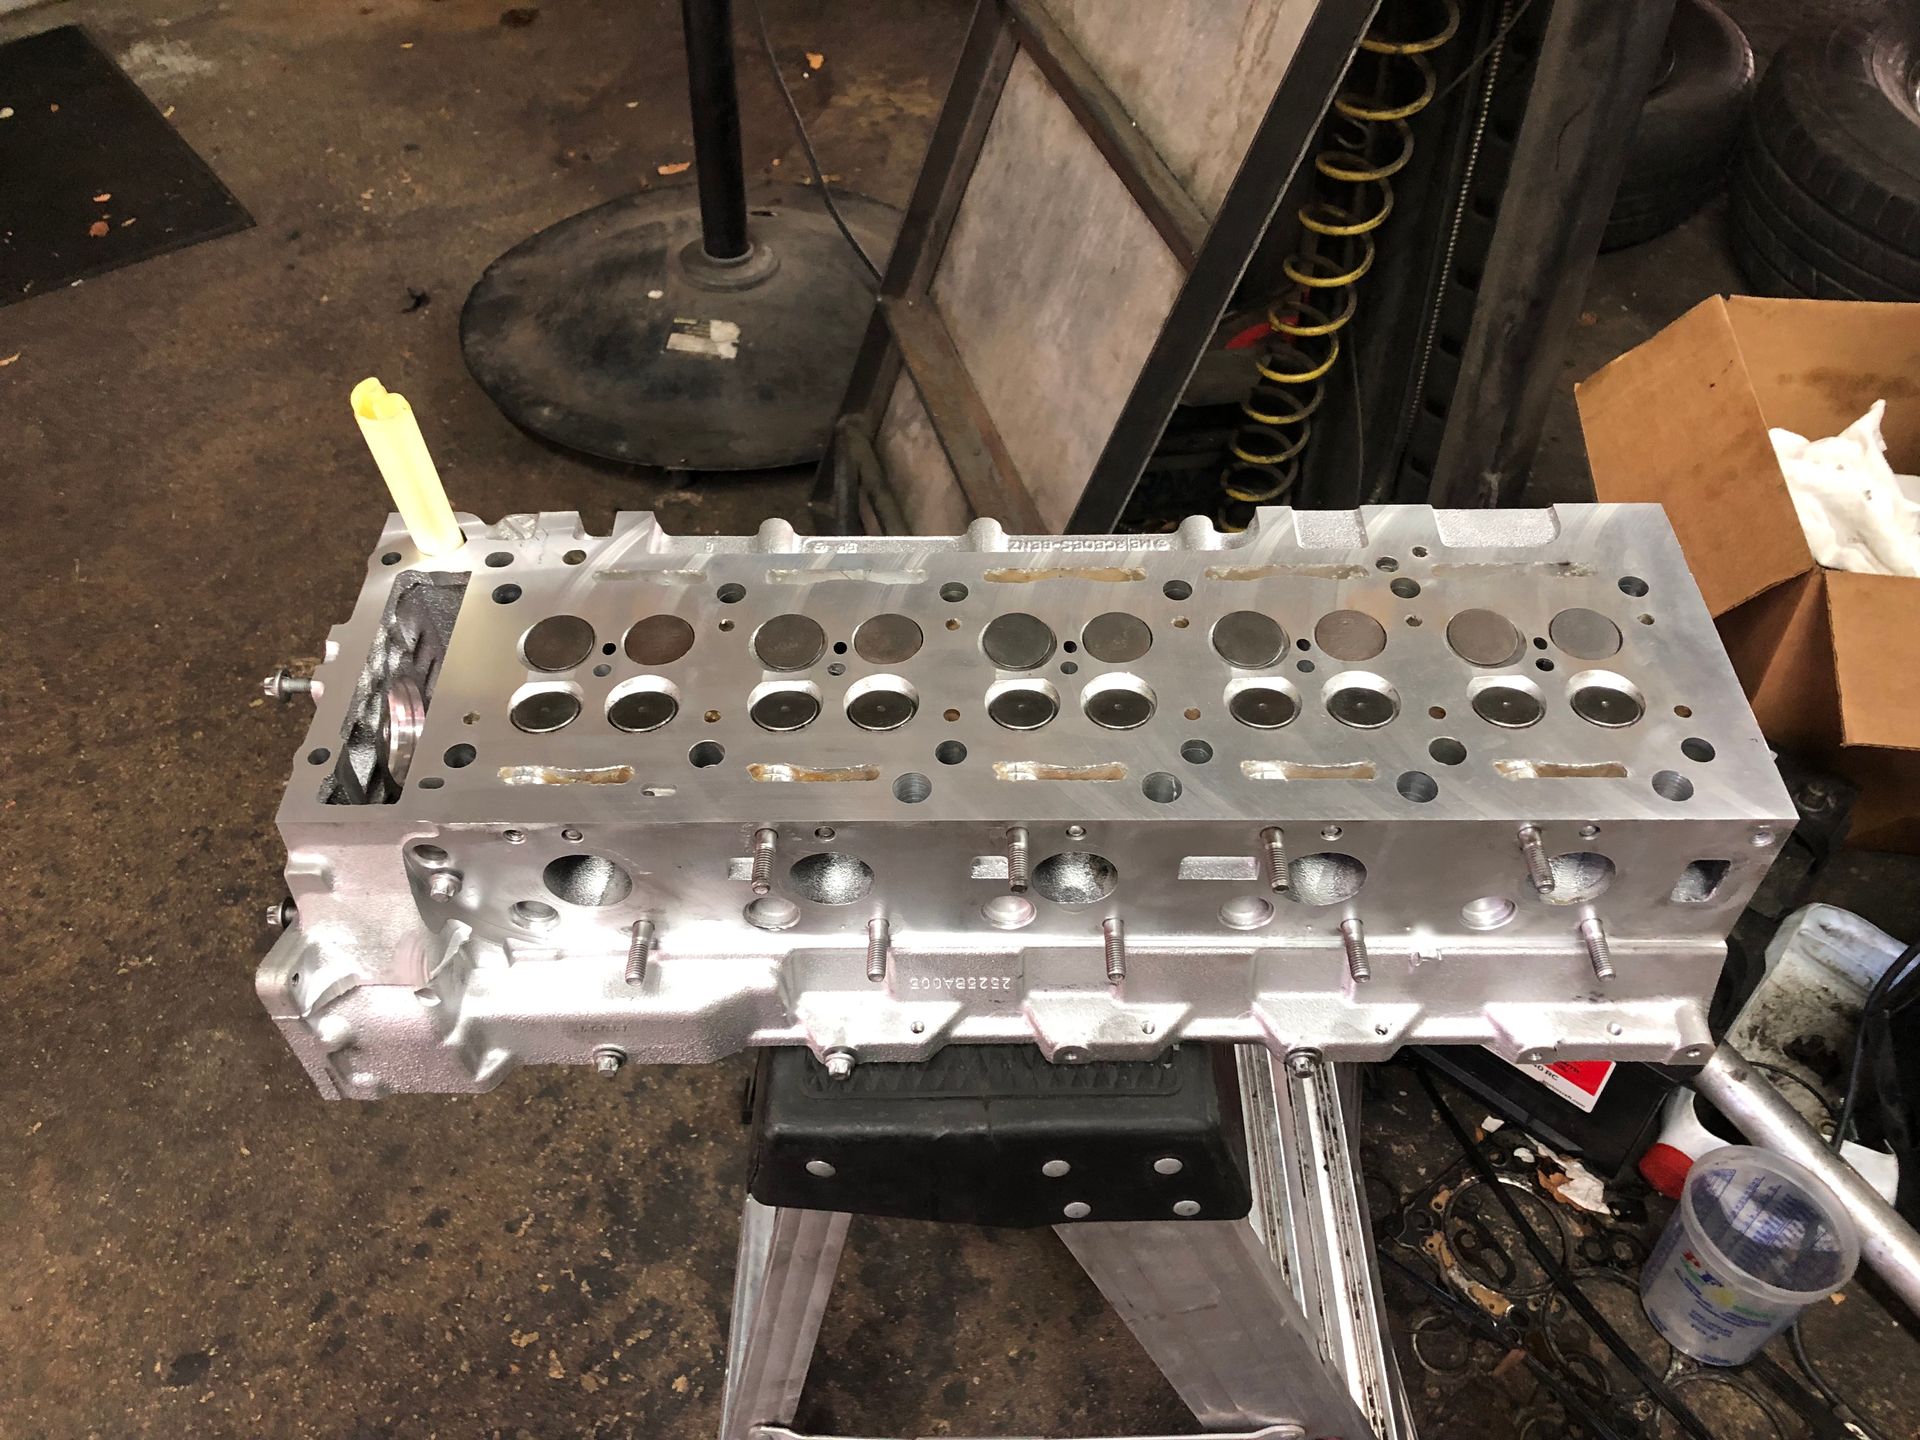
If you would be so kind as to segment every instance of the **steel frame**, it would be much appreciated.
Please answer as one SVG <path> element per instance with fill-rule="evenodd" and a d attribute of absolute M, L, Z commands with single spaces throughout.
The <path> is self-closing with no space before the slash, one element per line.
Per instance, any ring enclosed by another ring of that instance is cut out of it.
<path fill-rule="evenodd" d="M 1379 0 L 1320 0 L 1219 209 L 1209 220 L 1147 143 L 1120 101 L 1037 0 L 979 0 L 922 172 L 885 274 L 829 451 L 818 470 L 813 505 L 820 525 L 843 534 L 860 530 L 862 504 L 882 524 L 899 509 L 878 466 L 851 465 L 837 456 L 851 427 L 873 435 L 903 366 L 924 404 L 942 449 L 973 509 L 1019 532 L 1044 532 L 1037 508 L 927 295 L 1015 54 L 1026 52 L 1086 131 L 1187 273 L 1065 528 L 1070 534 L 1113 530 L 1161 433 L 1312 140 Z"/>

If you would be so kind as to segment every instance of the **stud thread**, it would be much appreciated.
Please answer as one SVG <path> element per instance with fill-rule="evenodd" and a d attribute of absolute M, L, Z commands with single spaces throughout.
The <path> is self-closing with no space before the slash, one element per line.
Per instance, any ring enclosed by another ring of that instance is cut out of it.
<path fill-rule="evenodd" d="M 866 960 L 866 971 L 869 981 L 879 983 L 885 980 L 890 946 L 890 924 L 886 917 L 877 917 L 869 920 Z"/>
<path fill-rule="evenodd" d="M 1267 827 L 1261 834 L 1269 871 L 1269 884 L 1272 891 L 1278 893 L 1287 891 L 1291 886 L 1284 841 L 1284 832 L 1278 827 Z"/>
<path fill-rule="evenodd" d="M 1602 923 L 1597 917 L 1589 917 L 1579 921 L 1578 932 L 1597 979 L 1604 982 L 1614 978 L 1615 972 L 1611 957 L 1610 944 Z"/>
<path fill-rule="evenodd" d="M 1357 918 L 1348 918 L 1341 923 L 1340 930 L 1347 965 L 1351 979 L 1355 982 L 1364 982 L 1370 979 L 1370 962 L 1362 922 Z"/>
<path fill-rule="evenodd" d="M 626 958 L 624 974 L 625 983 L 629 985 L 643 984 L 655 937 L 655 927 L 653 921 L 641 919 L 634 922 L 631 928 L 631 936 Z"/>
<path fill-rule="evenodd" d="M 771 878 L 777 835 L 772 828 L 761 828 L 755 832 L 750 885 L 753 895 L 763 896 L 769 893 L 771 888 Z"/>
<path fill-rule="evenodd" d="M 1024 826 L 1013 826 L 1006 831 L 1009 891 L 1020 895 L 1028 890 L 1030 881 L 1028 832 Z"/>
<path fill-rule="evenodd" d="M 1540 831 L 1532 823 L 1520 826 L 1516 836 L 1526 864 L 1529 877 L 1537 892 L 1543 895 L 1552 893 L 1555 887 L 1553 872 L 1545 851 Z"/>
<path fill-rule="evenodd" d="M 1103 921 L 1103 940 L 1106 974 L 1110 984 L 1119 984 L 1124 980 L 1126 963 L 1124 925 L 1118 917 L 1109 917 Z"/>

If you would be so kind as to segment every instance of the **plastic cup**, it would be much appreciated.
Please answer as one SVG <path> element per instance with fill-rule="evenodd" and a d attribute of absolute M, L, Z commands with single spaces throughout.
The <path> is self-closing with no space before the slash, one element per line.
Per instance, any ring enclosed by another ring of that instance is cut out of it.
<path fill-rule="evenodd" d="M 1859 1233 L 1835 1195 L 1805 1166 L 1769 1151 L 1747 1146 L 1728 1146 L 1708 1152 L 1692 1165 L 1675 1212 L 1642 1273 L 1642 1304 L 1651 1323 L 1676 1348 L 1706 1364 L 1731 1367 L 1748 1361 L 1808 1305 L 1833 1293 L 1851 1279 L 1859 1260 Z"/>

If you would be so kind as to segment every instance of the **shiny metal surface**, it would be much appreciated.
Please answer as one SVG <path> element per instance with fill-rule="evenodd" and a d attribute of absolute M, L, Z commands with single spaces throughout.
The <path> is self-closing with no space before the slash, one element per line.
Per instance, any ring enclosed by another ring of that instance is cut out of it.
<path fill-rule="evenodd" d="M 754 537 L 673 537 L 639 514 L 594 537 L 570 513 L 463 522 L 473 540 L 457 555 L 421 560 L 396 519 L 378 541 L 354 615 L 331 634 L 315 678 L 315 710 L 278 817 L 300 918 L 260 969 L 260 994 L 327 1094 L 486 1089 L 519 1063 L 583 1063 L 602 1044 L 640 1061 L 707 1061 L 752 1045 L 797 1044 L 862 1060 L 920 1058 L 951 1042 L 1029 1041 L 1059 1060 L 1147 1057 L 1184 1037 L 1315 1048 L 1334 1061 L 1379 1059 L 1410 1042 L 1490 1044 L 1504 1055 L 1699 1060 L 1711 1051 L 1704 1016 L 1731 923 L 1765 870 L 1793 813 L 1662 514 L 1653 506 L 1581 506 L 1506 512 L 1265 510 L 1239 535 L 1194 520 L 1168 536 L 1019 537 L 981 520 L 960 538 L 803 538 L 775 520 Z M 383 775 L 370 725 L 403 680 L 418 685 L 425 709 L 403 785 Z M 1461 614 L 1497 615 L 1523 643 L 1512 663 L 1489 668 L 1461 655 Z M 809 892 L 794 867 L 829 852 L 868 866 L 873 883 L 856 896 Z M 532 668 L 525 647 L 548 619 L 597 642 L 571 670 Z M 1598 877 L 1540 892 L 1516 835 L 1531 825 L 1553 874 Z M 631 882 L 590 892 L 554 885 L 583 856 Z M 625 983 L 624 958 L 638 920 L 653 926 L 643 984 Z M 886 977 L 868 979 L 869 923 L 887 921 Z M 1612 975 L 1598 978 L 1581 928 L 1602 924 Z M 1024 831 L 1031 891 L 1010 876 L 1009 830 Z M 1124 927 L 1124 977 L 1109 983 L 1107 921 Z M 764 829 L 777 849 L 756 899 L 753 836 Z"/>

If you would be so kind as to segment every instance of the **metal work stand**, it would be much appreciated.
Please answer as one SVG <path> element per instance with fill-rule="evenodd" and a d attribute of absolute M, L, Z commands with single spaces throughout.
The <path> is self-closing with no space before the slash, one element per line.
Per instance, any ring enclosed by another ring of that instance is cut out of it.
<path fill-rule="evenodd" d="M 1236 1057 L 1255 1207 L 1246 1219 L 1065 1223 L 1055 1229 L 1203 1425 L 1247 1440 L 1297 1440 L 1301 1437 L 1396 1440 L 1411 1433 L 1380 1306 L 1373 1251 L 1354 1159 L 1355 1071 L 1298 1053 L 1284 1061 L 1256 1047 L 1241 1047 Z M 839 1212 L 769 1207 L 749 1198 L 743 1216 L 721 1430 L 722 1440 L 799 1440 L 791 1425 L 851 1219 Z"/>
<path fill-rule="evenodd" d="M 516 246 L 489 266 L 468 297 L 461 319 L 461 342 L 470 373 L 510 420 L 554 444 L 611 460 L 683 469 L 742 470 L 812 462 L 821 455 L 871 310 L 873 283 L 815 194 L 794 186 L 758 186 L 750 199 L 744 180 L 730 0 L 683 0 L 698 198 L 684 188 L 640 191 L 561 221 Z M 876 201 L 836 191 L 840 212 L 875 263 L 884 265 L 898 214 Z"/>

